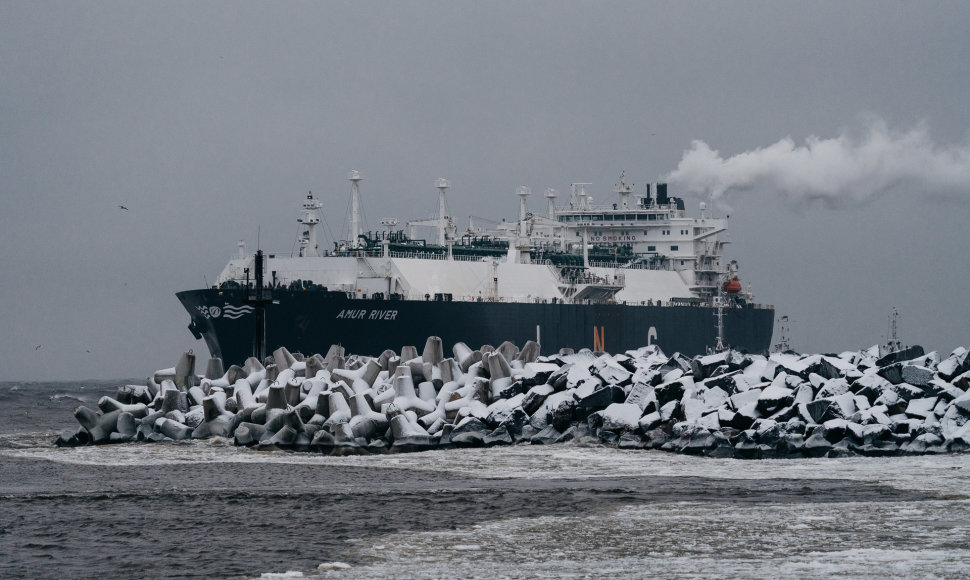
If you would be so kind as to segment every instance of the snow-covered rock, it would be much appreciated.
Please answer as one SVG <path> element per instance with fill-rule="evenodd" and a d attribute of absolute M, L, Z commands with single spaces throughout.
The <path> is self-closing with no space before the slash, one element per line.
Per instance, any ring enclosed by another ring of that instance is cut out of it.
<path fill-rule="evenodd" d="M 615 355 L 579 351 L 540 356 L 538 345 L 529 342 L 521 351 L 512 343 L 475 350 L 459 342 L 452 349 L 455 358 L 445 358 L 441 340 L 431 336 L 419 357 L 416 347 L 403 347 L 400 357 L 389 349 L 376 358 L 345 353 L 341 347 L 308 357 L 279 348 L 265 362 L 252 358 L 225 371 L 221 360 L 209 360 L 203 376 L 194 374 L 194 356 L 186 352 L 174 367 L 156 372 L 144 385 L 122 385 L 115 397 L 102 398 L 95 409 L 81 407 L 74 413 L 81 427 L 56 439 L 60 445 L 216 437 L 230 437 L 237 444 L 343 453 L 422 450 L 445 445 L 468 446 L 598 440 L 625 449 L 655 448 L 720 457 L 770 457 L 880 455 L 970 451 L 970 351 L 960 346 L 945 358 L 917 347 L 881 356 L 878 347 L 835 355 L 802 355 L 790 352 L 761 356 L 728 351 L 689 359 L 679 354 L 667 357 L 656 345 Z"/>

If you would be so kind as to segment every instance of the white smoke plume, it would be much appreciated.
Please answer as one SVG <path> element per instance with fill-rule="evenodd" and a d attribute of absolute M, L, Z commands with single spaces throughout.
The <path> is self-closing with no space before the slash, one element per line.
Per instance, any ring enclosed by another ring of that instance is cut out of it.
<path fill-rule="evenodd" d="M 853 137 L 846 131 L 834 138 L 824 139 L 814 136 L 807 138 L 803 145 L 797 145 L 791 137 L 786 137 L 771 145 L 724 158 L 703 141 L 694 140 L 675 170 L 665 177 L 680 190 L 710 197 L 721 202 L 727 192 L 761 188 L 783 195 L 796 204 L 819 200 L 830 206 L 862 204 L 901 184 L 914 192 L 948 195 L 970 192 L 970 145 L 943 147 L 935 145 L 923 123 L 906 132 L 892 132 L 881 119 L 870 119 L 860 138 Z"/>

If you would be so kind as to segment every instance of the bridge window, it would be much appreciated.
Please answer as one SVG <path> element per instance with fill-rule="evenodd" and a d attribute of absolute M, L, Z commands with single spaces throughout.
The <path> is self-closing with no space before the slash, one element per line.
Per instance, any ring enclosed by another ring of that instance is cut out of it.
<path fill-rule="evenodd" d="M 648 245 L 647 250 L 649 252 L 655 252 L 656 250 L 656 246 L 652 245 Z"/>
<path fill-rule="evenodd" d="M 679 246 L 677 245 L 672 245 L 671 247 L 671 251 L 677 251 L 679 250 Z"/>

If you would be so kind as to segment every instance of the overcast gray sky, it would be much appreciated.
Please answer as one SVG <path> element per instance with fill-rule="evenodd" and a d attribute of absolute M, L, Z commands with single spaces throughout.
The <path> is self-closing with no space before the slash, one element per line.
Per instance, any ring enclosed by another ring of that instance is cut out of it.
<path fill-rule="evenodd" d="M 422 217 L 436 210 L 435 178 L 451 179 L 449 207 L 464 228 L 468 214 L 496 219 L 517 215 L 516 185 L 567 190 L 569 182 L 588 181 L 595 199 L 606 201 L 620 170 L 639 185 L 675 171 L 696 139 L 718 154 L 702 155 L 710 170 L 690 169 L 724 186 L 720 202 L 731 212 L 732 256 L 759 299 L 791 317 L 792 347 L 805 352 L 840 351 L 885 342 L 889 309 L 898 307 L 903 341 L 941 350 L 969 344 L 968 192 L 964 177 L 970 125 L 970 3 L 962 2 L 237 2 L 0 2 L 0 17 L 0 379 L 138 377 L 173 364 L 184 348 L 207 354 L 185 328 L 189 321 L 174 292 L 211 283 L 242 238 L 254 247 L 259 227 L 264 249 L 290 251 L 296 234 L 295 214 L 308 188 L 323 200 L 331 228 L 343 227 L 349 199 L 348 170 L 361 170 L 365 216 L 373 227 L 382 216 Z M 850 167 L 826 168 L 798 150 L 811 137 L 845 146 Z M 772 159 L 763 151 L 787 136 L 796 150 Z M 820 185 L 804 176 L 842 176 L 866 163 L 859 175 Z M 874 130 L 890 147 L 868 147 Z M 875 161 L 854 154 L 855 148 L 875 153 Z M 690 209 L 708 194 L 690 195 Z"/>

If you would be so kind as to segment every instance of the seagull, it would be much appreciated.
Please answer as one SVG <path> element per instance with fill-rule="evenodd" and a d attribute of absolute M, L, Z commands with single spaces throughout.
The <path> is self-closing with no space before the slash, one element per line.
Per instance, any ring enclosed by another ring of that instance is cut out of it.
<path fill-rule="evenodd" d="M 119 204 L 117 207 L 123 210 L 127 211 L 130 209 L 123 205 L 121 205 Z"/>
<path fill-rule="evenodd" d="M 42 347 L 42 345 L 38 344 L 40 345 L 36 345 L 34 349 L 35 351 L 41 349 Z"/>

